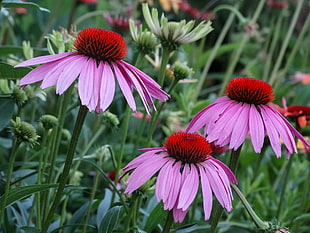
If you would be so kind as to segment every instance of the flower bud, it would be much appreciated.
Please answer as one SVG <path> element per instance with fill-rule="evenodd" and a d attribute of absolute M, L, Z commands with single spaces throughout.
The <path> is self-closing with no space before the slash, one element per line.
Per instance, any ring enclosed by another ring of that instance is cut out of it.
<path fill-rule="evenodd" d="M 52 128 L 58 124 L 58 120 L 55 116 L 51 115 L 43 115 L 40 119 L 41 122 L 44 129 L 48 130 Z"/>
<path fill-rule="evenodd" d="M 102 115 L 102 119 L 103 125 L 104 123 L 107 127 L 112 128 L 117 128 L 120 122 L 119 121 L 118 117 L 114 114 L 108 111 L 105 111 Z"/>
<path fill-rule="evenodd" d="M 12 130 L 15 136 L 19 142 L 28 142 L 32 144 L 36 143 L 39 137 L 36 133 L 36 129 L 30 124 L 21 120 L 19 117 L 18 118 L 17 116 L 15 121 L 11 120 L 11 121 L 13 125 Z"/>
<path fill-rule="evenodd" d="M 15 87 L 12 94 L 15 99 L 18 106 L 22 106 L 28 99 L 26 92 L 22 89 L 18 88 L 20 87 Z"/>
<path fill-rule="evenodd" d="M 192 75 L 193 71 L 191 68 L 186 65 L 187 64 L 177 62 L 174 66 L 173 70 L 175 79 L 178 80 L 186 79 L 187 78 L 191 75 Z"/>

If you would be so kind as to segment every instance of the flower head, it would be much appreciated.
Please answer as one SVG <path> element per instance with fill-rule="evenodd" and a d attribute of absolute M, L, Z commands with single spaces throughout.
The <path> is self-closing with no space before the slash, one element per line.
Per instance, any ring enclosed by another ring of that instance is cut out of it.
<path fill-rule="evenodd" d="M 209 219 L 212 207 L 212 191 L 221 205 L 229 212 L 232 208 L 231 202 L 233 198 L 230 185 L 230 182 L 237 183 L 234 175 L 226 165 L 210 156 L 212 152 L 211 147 L 204 137 L 196 134 L 186 133 L 174 133 L 168 137 L 162 148 L 150 148 L 142 149 L 144 153 L 130 162 L 123 170 L 125 174 L 134 169 L 127 181 L 127 186 L 125 193 L 130 194 L 140 187 L 156 173 L 158 172 L 156 184 L 156 195 L 158 200 L 163 202 L 165 210 L 172 210 L 175 222 L 182 222 L 187 212 L 190 205 L 198 192 L 199 182 L 201 182 L 205 220 Z"/>
<path fill-rule="evenodd" d="M 52 55 L 42 56 L 28 60 L 16 66 L 17 67 L 28 66 L 45 63 L 39 67 L 33 70 L 20 80 L 20 85 L 24 86 L 35 82 L 42 81 L 41 88 L 45 88 L 56 85 L 56 93 L 61 94 L 68 89 L 78 76 L 78 90 L 82 105 L 87 106 L 90 111 L 104 112 L 112 102 L 115 91 L 115 79 L 118 81 L 120 88 L 132 110 L 136 111 L 136 104 L 131 90 L 135 88 L 139 94 L 145 107 L 149 114 L 149 104 L 155 108 L 152 97 L 165 101 L 169 98 L 169 95 L 162 91 L 157 83 L 144 73 L 135 67 L 123 61 L 127 53 L 126 45 L 123 38 L 118 34 L 114 32 L 97 28 L 87 28 L 79 33 L 74 43 L 75 51 Z"/>
<path fill-rule="evenodd" d="M 207 140 L 221 146 L 228 145 L 230 149 L 237 150 L 245 140 L 249 132 L 255 152 L 260 153 L 263 146 L 265 135 L 267 134 L 272 147 L 277 157 L 281 157 L 281 141 L 283 140 L 286 150 L 288 156 L 293 153 L 297 152 L 294 136 L 302 140 L 308 146 L 310 146 L 296 129 L 275 109 L 269 104 L 274 98 L 272 87 L 267 83 L 260 80 L 249 78 L 235 78 L 229 82 L 226 88 L 226 96 L 218 98 L 215 102 L 199 112 L 191 121 L 187 128 L 187 132 L 195 132 L 204 126 L 204 134 Z"/>
<path fill-rule="evenodd" d="M 168 22 L 168 19 L 162 15 L 160 24 L 159 22 L 157 9 L 153 9 L 151 14 L 148 5 L 144 3 L 142 7 L 144 17 L 147 24 L 150 29 L 161 41 L 162 46 L 172 51 L 174 50 L 181 44 L 191 43 L 200 39 L 206 35 L 214 29 L 211 26 L 211 21 L 203 21 L 195 27 L 195 21 L 191 21 L 187 22 L 183 20 L 179 22 L 174 22 L 172 21 Z"/>

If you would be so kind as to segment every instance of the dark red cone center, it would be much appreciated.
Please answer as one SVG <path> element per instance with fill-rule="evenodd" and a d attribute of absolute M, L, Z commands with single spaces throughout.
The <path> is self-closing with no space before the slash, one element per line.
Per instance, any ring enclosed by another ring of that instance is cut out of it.
<path fill-rule="evenodd" d="M 212 152 L 210 144 L 206 140 L 205 138 L 201 136 L 196 134 L 186 133 L 174 133 L 167 138 L 164 144 L 165 149 L 166 148 L 169 155 L 179 161 L 181 161 L 184 163 L 197 163 L 205 161 Z"/>
<path fill-rule="evenodd" d="M 94 58 L 97 62 L 104 61 L 108 61 L 123 60 L 127 54 L 126 44 L 122 36 L 117 33 L 107 30 L 96 28 L 88 28 L 81 31 L 78 35 L 74 43 L 75 49 L 80 53 L 88 57 Z"/>
<path fill-rule="evenodd" d="M 225 90 L 226 95 L 231 99 L 236 101 L 238 102 L 251 104 L 258 105 L 265 105 L 275 99 L 274 98 L 272 87 L 268 84 L 268 83 L 261 80 L 250 78 L 240 77 L 242 78 L 236 78 L 231 80 L 228 84 Z"/>

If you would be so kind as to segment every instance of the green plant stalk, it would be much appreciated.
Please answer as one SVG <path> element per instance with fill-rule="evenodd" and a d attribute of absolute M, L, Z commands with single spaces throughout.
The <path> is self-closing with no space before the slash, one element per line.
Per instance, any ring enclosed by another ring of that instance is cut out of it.
<path fill-rule="evenodd" d="M 223 80 L 221 88 L 219 92 L 219 96 L 223 95 L 224 91 L 225 88 L 236 66 L 243 51 L 245 46 L 247 43 L 249 39 L 247 35 L 243 36 L 238 48 L 237 49 L 235 53 L 233 54 L 231 62 L 230 62 L 227 70 Z M 255 23 L 257 20 L 265 4 L 265 0 L 261 0 L 258 5 L 256 9 L 253 17 L 251 21 L 253 23 Z"/>
<path fill-rule="evenodd" d="M 122 137 L 119 154 L 116 160 L 116 171 L 115 181 L 114 183 L 116 187 L 118 180 L 122 166 L 122 162 L 124 154 L 125 146 L 128 132 L 129 126 L 129 122 L 131 114 L 131 110 L 128 104 L 126 107 L 123 124 L 122 125 L 122 134 L 121 132 Z M 113 203 L 115 196 L 115 190 L 113 190 L 112 201 Z"/>
<path fill-rule="evenodd" d="M 193 96 L 193 97 L 192 101 L 195 102 L 196 101 L 201 90 L 204 84 L 208 74 L 210 68 L 213 61 L 214 61 L 216 54 L 218 50 L 222 44 L 224 40 L 224 39 L 228 32 L 230 28 L 235 17 L 235 13 L 233 12 L 231 12 L 227 20 L 218 37 L 210 55 L 204 67 L 200 78 L 197 85 L 196 90 L 197 90 Z M 240 4 L 236 4 L 236 9 L 238 6 Z"/>
<path fill-rule="evenodd" d="M 290 39 L 292 35 L 294 29 L 302 8 L 303 2 L 305 1 L 301 0 L 299 0 L 293 16 L 290 26 L 285 36 L 283 43 L 281 47 L 280 52 L 275 63 L 274 68 L 272 71 L 271 76 L 269 80 L 269 84 L 273 86 L 276 79 L 278 75 L 279 69 L 281 65 L 285 53 Z"/>
<path fill-rule="evenodd" d="M 235 184 L 231 184 L 232 187 L 235 192 L 246 209 L 252 220 L 255 224 L 257 228 L 261 230 L 265 230 L 269 229 L 269 225 L 268 223 L 261 220 L 257 215 L 242 193 L 239 189 Z"/>
<path fill-rule="evenodd" d="M 72 93 L 73 85 L 63 94 L 64 95 L 59 96 L 58 103 L 57 115 L 58 119 L 58 125 L 54 127 L 53 126 L 51 140 L 49 144 L 48 143 L 49 146 L 46 151 L 50 151 L 50 154 L 49 154 L 45 156 L 49 158 L 49 165 L 50 163 L 49 169 L 47 172 L 47 178 L 46 183 L 51 183 L 53 176 L 54 168 L 55 170 L 56 158 L 58 153 L 61 140 L 62 136 L 62 132 L 64 124 L 67 111 L 67 107 L 71 99 L 70 97 Z M 41 212 L 43 216 L 43 219 L 45 219 L 48 210 L 47 207 L 49 203 L 49 191 L 47 191 L 43 193 L 42 198 L 42 210 Z"/>
<path fill-rule="evenodd" d="M 268 52 L 265 67 L 264 65 L 263 76 L 263 80 L 266 81 L 267 81 L 268 77 L 270 74 L 270 69 L 273 64 L 272 63 L 272 59 L 274 55 L 275 50 L 278 44 L 279 37 L 282 24 L 284 16 L 284 11 L 281 11 L 280 15 L 278 17 L 276 24 L 274 28 L 274 32 L 269 34 L 272 35 L 273 35 L 271 39 L 270 40 L 272 39 L 269 51 Z"/>
<path fill-rule="evenodd" d="M 95 176 L 93 187 L 91 193 L 89 200 L 89 204 L 86 215 L 84 222 L 83 231 L 83 233 L 87 233 L 87 228 L 88 224 L 87 224 L 89 219 L 92 207 L 93 201 L 95 198 L 95 197 L 97 190 L 99 182 L 100 174 L 97 172 Z M 100 158 L 98 162 L 98 167 L 102 167 L 102 162 L 103 156 L 100 156 Z"/>
<path fill-rule="evenodd" d="M 282 209 L 282 207 L 284 203 L 284 199 L 285 197 L 287 184 L 289 180 L 289 177 L 292 165 L 292 161 L 293 161 L 292 157 L 290 157 L 287 164 L 286 165 L 286 170 L 285 168 L 286 173 L 285 174 L 281 191 L 280 198 L 278 205 L 277 211 L 276 213 L 276 217 L 278 220 Z"/>
<path fill-rule="evenodd" d="M 173 210 L 170 210 L 168 213 L 164 227 L 162 231 L 162 233 L 169 233 L 173 222 Z"/>
<path fill-rule="evenodd" d="M 214 207 L 215 211 L 213 215 L 212 213 L 212 216 L 209 233 L 213 233 L 215 232 L 220 219 L 222 215 L 224 210 L 222 206 L 218 203 L 220 202 L 215 202 L 215 206 Z M 231 149 L 230 161 L 229 166 L 232 172 L 235 174 L 237 170 L 238 161 L 240 156 L 241 148 L 242 150 L 242 144 L 236 151 L 232 150 Z"/>
<path fill-rule="evenodd" d="M 12 175 L 14 167 L 14 163 L 16 158 L 17 150 L 21 142 L 16 138 L 14 138 L 13 141 L 12 150 L 10 156 L 7 170 L 6 181 L 4 192 L 2 198 L 1 208 L 0 217 L 0 222 L 1 224 L 4 218 L 6 205 L 6 204 L 10 188 L 11 180 Z"/>
<path fill-rule="evenodd" d="M 158 84 L 162 87 L 163 87 L 165 76 L 166 71 L 166 67 L 168 63 L 169 59 L 169 56 L 171 51 L 165 48 L 163 48 L 162 52 L 161 63 L 159 73 L 158 80 Z"/>
<path fill-rule="evenodd" d="M 46 149 L 47 143 L 48 131 L 49 130 L 45 129 L 42 138 L 41 149 L 41 153 L 39 154 L 40 158 L 39 156 L 38 176 L 38 182 L 37 180 L 38 185 L 42 184 L 43 176 L 44 173 L 43 173 L 45 166 Z M 41 194 L 39 191 L 35 196 L 34 201 L 36 204 L 32 203 L 35 204 L 32 206 L 36 206 L 36 220 L 37 226 L 40 230 L 41 228 L 42 219 L 41 210 Z"/>
<path fill-rule="evenodd" d="M 49 212 L 46 218 L 42 227 L 42 233 L 46 233 L 51 222 L 53 218 L 55 212 L 61 200 L 62 196 L 68 177 L 76 149 L 81 130 L 87 114 L 88 110 L 86 106 L 81 105 L 78 114 L 73 131 L 71 140 L 69 145 L 65 163 L 64 166 L 62 175 L 61 175 L 57 191 L 53 202 Z"/>
<path fill-rule="evenodd" d="M 291 52 L 290 53 L 285 65 L 281 74 L 280 78 L 282 79 L 285 77 L 289 67 L 294 59 L 299 47 L 300 47 L 302 41 L 307 31 L 310 27 L 310 16 L 308 16 L 299 35 L 297 40 L 294 44 L 294 46 Z M 275 92 L 277 88 L 281 85 L 281 83 L 280 81 L 275 83 L 274 92 Z"/>
<path fill-rule="evenodd" d="M 101 11 L 102 10 L 98 11 L 94 11 L 84 14 L 72 23 L 76 26 L 77 26 L 81 23 L 89 18 L 99 16 L 103 17 L 102 16 L 105 12 L 106 11 Z"/>

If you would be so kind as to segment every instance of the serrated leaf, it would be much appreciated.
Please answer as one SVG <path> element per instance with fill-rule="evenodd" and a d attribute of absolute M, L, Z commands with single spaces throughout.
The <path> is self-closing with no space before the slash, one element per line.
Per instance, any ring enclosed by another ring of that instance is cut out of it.
<path fill-rule="evenodd" d="M 39 185 L 33 185 L 21 187 L 17 187 L 10 190 L 8 196 L 8 198 L 6 202 L 6 206 L 10 205 L 21 199 L 25 198 L 32 194 L 50 189 L 51 188 L 55 188 L 59 185 L 57 184 L 43 184 Z M 3 197 L 0 197 L 0 202 L 2 202 Z"/>
<path fill-rule="evenodd" d="M 114 206 L 114 207 L 110 209 L 104 217 L 101 223 L 99 228 L 98 233 L 111 233 L 117 224 L 119 218 L 122 210 L 122 206 Z"/>
<path fill-rule="evenodd" d="M 21 67 L 15 68 L 12 66 L 8 64 L 4 63 L 0 63 L 0 79 L 12 79 L 17 80 L 15 79 L 20 79 L 23 77 L 32 70 L 31 68 L 27 67 Z"/>
<path fill-rule="evenodd" d="M 162 224 L 166 218 L 167 216 L 167 211 L 164 210 L 162 202 L 161 202 L 159 203 L 158 203 L 151 213 L 147 220 L 146 225 L 144 231 L 148 232 L 152 232 L 153 230 L 157 228 L 158 224 Z"/>
<path fill-rule="evenodd" d="M 14 99 L 10 97 L 1 97 L 0 100 L 0 109 L 2 109 L 2 111 L 0 111 L 0 130 L 1 130 L 5 127 L 6 127 L 13 115 L 16 110 L 17 106 Z"/>
<path fill-rule="evenodd" d="M 41 11 L 50 12 L 48 9 L 40 7 L 38 4 L 31 2 L 23 2 L 19 0 L 3 0 L 2 3 L 2 7 L 9 8 L 19 8 L 17 7 L 25 8 L 32 8 L 37 9 Z"/>

